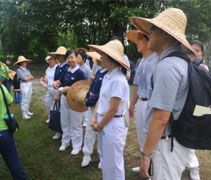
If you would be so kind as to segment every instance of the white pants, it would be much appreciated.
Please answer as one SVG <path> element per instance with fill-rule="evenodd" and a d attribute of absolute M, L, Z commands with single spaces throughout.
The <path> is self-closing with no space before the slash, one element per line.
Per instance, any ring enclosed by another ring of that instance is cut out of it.
<path fill-rule="evenodd" d="M 137 135 L 139 146 L 140 151 L 143 150 L 144 145 L 145 141 L 146 135 L 144 131 L 145 123 L 145 114 L 148 101 L 141 101 L 139 98 L 137 103 L 136 110 L 136 127 Z"/>
<path fill-rule="evenodd" d="M 66 96 L 62 95 L 61 98 L 61 125 L 63 133 L 62 136 L 62 145 L 66 145 L 69 144 L 71 139 L 72 139 L 72 143 L 73 149 L 81 149 L 83 134 L 81 122 L 82 113 L 81 112 L 77 112 L 71 109 L 68 105 L 66 100 Z"/>
<path fill-rule="evenodd" d="M 52 106 L 54 102 L 54 98 L 53 94 L 54 92 L 54 88 L 53 87 L 49 87 L 47 90 L 46 96 L 45 99 L 45 105 L 48 115 L 48 119 L 50 119 L 50 111 Z"/>
<path fill-rule="evenodd" d="M 88 117 L 88 111 L 89 110 L 85 111 L 82 113 L 82 117 L 81 121 L 82 125 L 83 123 L 87 123 L 88 119 L 87 115 Z"/>
<path fill-rule="evenodd" d="M 20 85 L 21 93 L 22 96 L 21 105 L 22 114 L 27 113 L 29 111 L 30 101 L 31 103 L 32 89 L 32 82 L 30 81 L 26 82 L 22 82 Z"/>
<path fill-rule="evenodd" d="M 98 134 L 98 140 L 100 152 L 100 159 L 102 166 L 103 180 L 124 180 L 125 178 L 124 161 L 123 152 L 124 154 L 124 149 L 126 138 L 126 132 L 124 119 L 125 118 L 122 117 L 118 118 L 114 118 L 106 125 L 104 127 Z M 103 116 L 99 115 L 97 116 L 98 124 L 101 120 Z"/>
<path fill-rule="evenodd" d="M 191 168 L 198 168 L 199 167 L 199 163 L 197 157 L 195 153 L 195 150 L 194 149 L 190 149 L 189 159 L 187 164 L 186 167 Z"/>
<path fill-rule="evenodd" d="M 175 138 L 174 139 L 174 145 L 173 152 L 171 152 L 171 138 L 167 139 L 164 139 L 160 140 L 157 146 L 152 155 L 153 171 L 153 173 L 152 180 L 180 180 L 183 170 L 184 170 L 189 158 L 190 150 L 190 149 L 183 146 L 179 144 Z"/>
<path fill-rule="evenodd" d="M 94 110 L 94 108 L 90 107 L 89 106 L 87 113 L 88 117 L 87 115 L 88 119 L 85 133 L 84 140 L 83 153 L 89 155 L 93 153 L 94 144 L 96 139 L 97 132 L 93 130 L 90 124 L 91 124 L 91 121 Z"/>

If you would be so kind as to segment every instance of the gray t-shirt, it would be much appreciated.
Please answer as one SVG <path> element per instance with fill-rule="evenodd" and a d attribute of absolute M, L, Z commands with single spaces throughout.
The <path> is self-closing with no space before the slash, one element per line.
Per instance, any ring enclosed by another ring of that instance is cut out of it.
<path fill-rule="evenodd" d="M 174 120 L 177 120 L 183 109 L 186 99 L 188 92 L 189 85 L 188 82 L 188 65 L 186 61 L 178 57 L 171 57 L 163 58 L 172 52 L 180 50 L 175 47 L 171 47 L 164 52 L 159 59 L 164 59 L 159 62 L 153 74 L 153 89 L 150 82 L 148 89 L 148 95 L 150 99 L 146 111 L 145 122 L 146 122 L 144 131 L 147 133 L 149 124 L 154 108 L 167 111 L 172 112 Z M 164 133 L 165 135 L 169 135 L 170 131 L 170 127 L 168 125 Z"/>
<path fill-rule="evenodd" d="M 158 57 L 156 53 L 153 53 L 146 58 L 142 58 L 138 65 L 135 76 L 133 84 L 137 86 L 138 86 L 138 91 L 137 93 L 139 97 L 147 98 L 147 87 L 151 80 L 152 73 L 154 72 L 156 65 L 157 67 L 158 61 Z"/>
<path fill-rule="evenodd" d="M 17 70 L 17 77 L 20 81 L 21 82 L 27 82 L 23 80 L 27 77 L 32 76 L 30 72 L 27 68 L 19 67 Z"/>
<path fill-rule="evenodd" d="M 90 67 L 85 64 L 82 66 L 80 66 L 80 69 L 84 72 L 86 80 L 89 80 L 91 76 L 92 73 Z"/>
<path fill-rule="evenodd" d="M 124 53 L 123 58 L 129 67 L 130 67 L 130 63 L 127 55 L 125 54 Z M 130 71 L 127 70 L 127 72 L 126 76 L 130 77 Z"/>

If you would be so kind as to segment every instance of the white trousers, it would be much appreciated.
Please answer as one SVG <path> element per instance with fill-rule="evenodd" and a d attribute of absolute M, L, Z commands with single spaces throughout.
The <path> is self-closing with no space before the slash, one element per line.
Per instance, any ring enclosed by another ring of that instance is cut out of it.
<path fill-rule="evenodd" d="M 143 150 L 144 145 L 145 141 L 146 135 L 144 131 L 145 123 L 145 114 L 148 101 L 142 101 L 139 99 L 138 98 L 136 109 L 136 127 L 137 135 L 139 146 L 140 151 Z"/>
<path fill-rule="evenodd" d="M 179 144 L 175 138 L 174 139 L 174 145 L 173 152 L 170 151 L 171 145 L 171 138 L 167 138 L 169 139 L 164 139 L 160 140 L 157 146 L 152 155 L 153 171 L 153 173 L 152 180 L 181 180 L 181 176 L 187 164 L 191 150 Z"/>
<path fill-rule="evenodd" d="M 26 82 L 22 82 L 20 85 L 21 93 L 22 96 L 21 105 L 22 114 L 27 113 L 29 111 L 30 101 L 31 103 L 32 89 L 32 82 L 30 81 Z"/>
<path fill-rule="evenodd" d="M 88 109 L 86 112 L 85 110 L 82 114 L 81 124 L 82 123 L 87 123 L 88 119 L 87 115 L 88 117 Z"/>
<path fill-rule="evenodd" d="M 90 107 L 89 106 L 87 113 L 87 117 L 88 119 L 85 133 L 84 140 L 83 153 L 87 155 L 89 155 L 93 153 L 94 145 L 96 138 L 97 132 L 93 130 L 90 124 L 91 124 L 91 121 L 94 110 L 94 108 Z"/>
<path fill-rule="evenodd" d="M 113 118 L 98 134 L 98 140 L 100 152 L 100 159 L 102 166 L 102 168 L 103 180 L 123 180 L 125 179 L 124 158 L 123 156 L 125 143 L 126 139 L 126 132 L 124 119 L 125 118 L 122 117 L 118 118 Z M 103 116 L 99 115 L 98 115 L 97 119 L 99 123 L 100 122 Z"/>
<path fill-rule="evenodd" d="M 81 112 L 77 112 L 71 109 L 68 105 L 66 100 L 66 96 L 62 95 L 61 98 L 61 125 L 63 133 L 62 136 L 62 145 L 66 145 L 69 144 L 71 139 L 72 139 L 72 143 L 73 149 L 81 149 L 82 143 L 83 134 L 81 122 L 82 113 Z"/>
<path fill-rule="evenodd" d="M 198 168 L 199 166 L 198 158 L 197 157 L 195 153 L 195 150 L 194 149 L 190 149 L 189 159 L 187 164 L 186 167 L 191 168 Z"/>
<path fill-rule="evenodd" d="M 50 111 L 52 106 L 54 102 L 54 98 L 53 94 L 54 92 L 54 88 L 53 87 L 49 87 L 47 90 L 46 96 L 45 99 L 45 105 L 48 115 L 48 119 L 50 119 Z"/>

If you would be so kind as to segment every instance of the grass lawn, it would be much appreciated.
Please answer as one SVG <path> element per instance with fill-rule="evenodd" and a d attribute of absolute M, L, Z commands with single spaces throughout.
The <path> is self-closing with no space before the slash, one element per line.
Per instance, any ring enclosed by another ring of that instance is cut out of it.
<path fill-rule="evenodd" d="M 18 153 L 24 169 L 29 179 L 34 180 L 99 180 L 103 178 L 100 170 L 97 167 L 99 160 L 96 147 L 92 156 L 92 161 L 89 167 L 85 168 L 80 168 L 81 161 L 83 156 L 82 152 L 77 156 L 70 156 L 71 146 L 64 152 L 59 152 L 60 140 L 53 140 L 52 137 L 55 133 L 48 128 L 46 123 L 47 115 L 43 103 L 46 91 L 43 87 L 36 82 L 33 85 L 33 95 L 30 110 L 35 113 L 30 120 L 22 120 L 20 106 L 19 104 L 14 104 L 11 111 L 14 112 L 19 123 L 20 127 L 19 131 L 14 134 Z M 131 168 L 138 165 L 140 156 L 136 136 L 135 120 L 131 118 L 124 155 L 125 159 L 126 180 L 140 180 L 139 175 L 131 172 Z M 211 151 L 196 151 L 200 164 L 200 170 L 201 180 L 211 180 Z M 0 180 L 11 180 L 12 178 L 2 158 L 0 158 Z M 183 180 L 189 180 L 189 171 L 187 168 L 183 174 Z"/>

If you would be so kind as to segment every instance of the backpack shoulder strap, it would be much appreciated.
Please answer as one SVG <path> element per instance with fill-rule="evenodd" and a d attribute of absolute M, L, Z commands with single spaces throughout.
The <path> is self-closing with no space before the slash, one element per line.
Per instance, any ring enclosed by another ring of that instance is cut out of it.
<path fill-rule="evenodd" d="M 173 56 L 178 57 L 188 62 L 190 62 L 190 60 L 186 54 L 182 52 L 176 51 L 174 52 L 172 52 L 163 58 L 160 60 L 162 60 L 168 57 L 175 57 Z"/>

